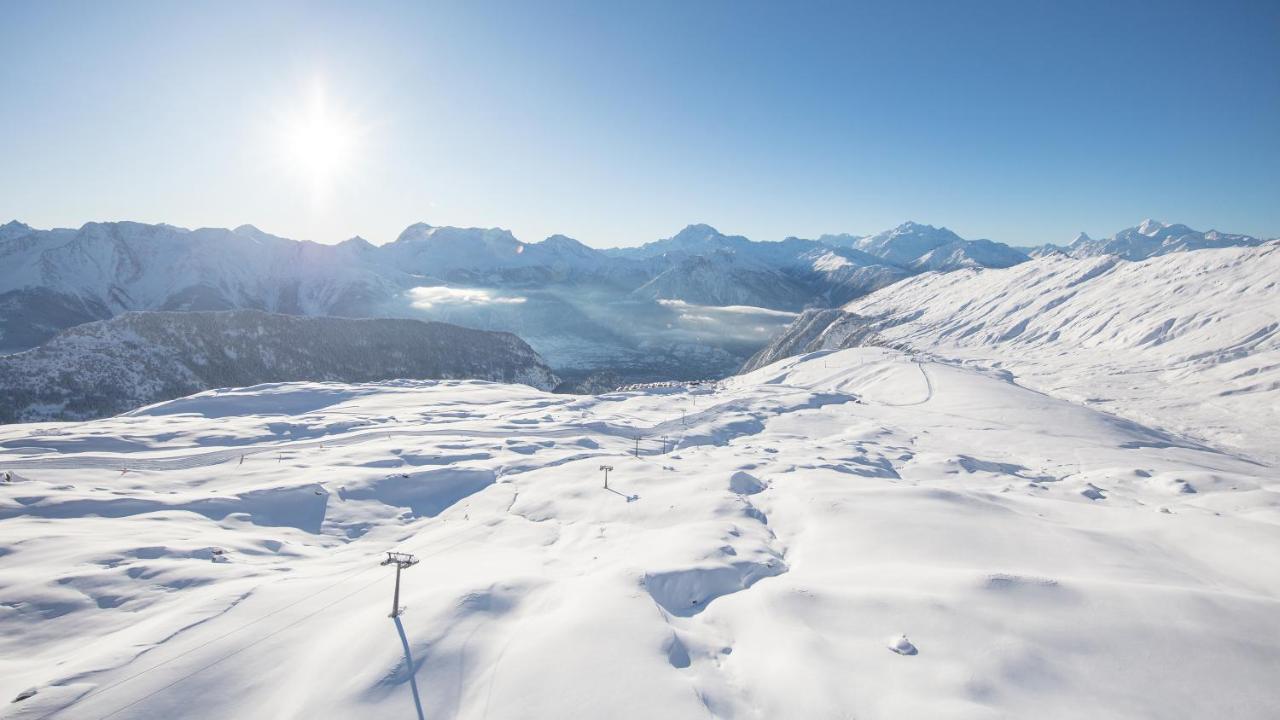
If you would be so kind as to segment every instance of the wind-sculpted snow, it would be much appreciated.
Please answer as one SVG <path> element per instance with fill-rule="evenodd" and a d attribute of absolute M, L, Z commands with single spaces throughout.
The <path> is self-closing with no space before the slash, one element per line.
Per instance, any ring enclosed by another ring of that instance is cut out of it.
<path fill-rule="evenodd" d="M 1034 388 L 1272 460 L 1280 457 L 1280 295 L 1280 244 L 1273 242 L 1261 246 L 1174 253 L 1135 263 L 1109 256 L 1076 259 L 1054 254 L 1004 270 L 974 270 L 915 277 L 845 306 L 843 314 L 806 313 L 747 364 L 747 371 L 799 352 L 867 345 L 901 346 L 973 363 L 1008 375 Z"/>
<path fill-rule="evenodd" d="M 648 388 L 584 398 L 482 381 L 395 381 L 363 384 L 283 383 L 202 393 L 105 420 L 0 427 L 0 599 L 0 689 L 6 718 L 341 717 L 582 718 L 1227 717 L 1265 719 L 1280 715 L 1280 567 L 1280 497 L 1276 469 L 1182 436 L 1026 389 L 993 371 L 938 362 L 887 348 L 859 348 L 793 357 L 716 384 Z M 421 562 L 402 572 L 401 617 L 389 619 L 394 569 L 379 564 L 390 550 L 413 553 Z"/>

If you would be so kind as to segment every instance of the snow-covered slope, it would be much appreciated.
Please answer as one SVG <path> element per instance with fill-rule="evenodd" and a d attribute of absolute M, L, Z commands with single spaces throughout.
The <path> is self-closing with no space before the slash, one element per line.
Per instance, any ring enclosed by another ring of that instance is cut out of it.
<path fill-rule="evenodd" d="M 823 316 L 824 328 L 816 329 L 813 317 L 800 319 L 746 366 L 749 370 L 798 352 L 866 344 L 903 345 L 1012 372 L 1020 381 L 1043 391 L 1125 413 L 1149 423 L 1274 458 L 1280 453 L 1280 319 L 1280 242 L 1261 246 L 1174 253 L 1132 263 L 1112 256 L 1078 259 L 1051 255 L 1004 270 L 974 270 L 917 276 L 847 305 L 843 316 Z"/>
<path fill-rule="evenodd" d="M 1021 252 L 1005 245 L 987 240 L 982 239 L 953 242 L 933 248 L 911 263 L 911 269 L 919 271 L 947 271 L 965 268 L 1001 268 L 1008 267 L 1027 261 L 1029 257 Z"/>
<path fill-rule="evenodd" d="M 208 389 L 297 380 L 360 382 L 400 378 L 419 379 L 472 378 L 523 383 L 549 390 L 557 384 L 557 378 L 533 350 L 516 336 L 413 320 L 357 319 L 288 316 L 247 310 L 214 312 L 133 312 L 66 330 L 44 345 L 22 353 L 0 356 L 0 422 L 75 420 L 105 416 Z"/>
<path fill-rule="evenodd" d="M 1280 715 L 1280 564 L 1280 498 L 1275 469 L 1020 387 L 1002 377 L 876 347 L 790 359 L 716 386 L 574 397 L 481 382 L 400 382 L 361 385 L 291 384 L 204 393 L 105 421 L 0 427 L 0 465 L 14 477 L 0 486 L 0 687 L 5 717 L 24 718 L 642 718 L 836 718 L 1121 717 L 1270 719 Z M 386 550 L 412 552 L 421 562 L 402 572 L 401 617 L 390 620 L 394 570 L 379 564 Z"/>
<path fill-rule="evenodd" d="M 818 276 L 818 298 L 808 305 L 823 307 L 837 306 L 892 284 L 912 274 L 912 270 L 885 263 L 870 255 L 854 249 L 827 247 L 817 247 L 797 257 L 800 277 Z"/>

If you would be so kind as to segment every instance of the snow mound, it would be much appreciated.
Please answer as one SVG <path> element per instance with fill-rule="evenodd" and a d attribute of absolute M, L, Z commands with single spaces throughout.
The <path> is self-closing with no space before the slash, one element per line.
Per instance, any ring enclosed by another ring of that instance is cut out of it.
<path fill-rule="evenodd" d="M 753 475 L 743 471 L 736 471 L 731 475 L 730 480 L 729 487 L 732 492 L 743 495 L 749 495 L 758 493 L 766 489 L 766 485 Z"/>
<path fill-rule="evenodd" d="M 890 650 L 900 655 L 910 656 L 918 654 L 918 650 L 916 646 L 907 639 L 906 634 L 890 638 L 887 645 Z"/>

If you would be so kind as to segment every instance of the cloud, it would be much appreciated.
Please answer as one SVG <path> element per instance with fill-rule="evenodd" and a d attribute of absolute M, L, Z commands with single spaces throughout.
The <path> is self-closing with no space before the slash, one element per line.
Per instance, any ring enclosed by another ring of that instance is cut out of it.
<path fill-rule="evenodd" d="M 753 306 L 732 305 L 728 306 L 715 306 L 708 309 L 725 313 L 755 315 L 759 315 L 782 318 L 794 318 L 798 316 L 798 313 Z"/>
<path fill-rule="evenodd" d="M 413 307 L 420 309 L 429 309 L 438 305 L 475 305 L 518 304 L 526 302 L 526 298 L 517 296 L 495 296 L 486 290 L 473 288 L 459 288 L 444 286 L 424 286 L 411 289 L 408 293 Z"/>
<path fill-rule="evenodd" d="M 753 306 L 736 305 L 718 306 L 696 305 L 677 299 L 660 299 L 656 301 L 662 305 L 683 311 L 688 310 L 696 310 L 705 314 L 723 313 L 741 315 L 757 315 L 788 319 L 797 317 L 798 313 Z"/>

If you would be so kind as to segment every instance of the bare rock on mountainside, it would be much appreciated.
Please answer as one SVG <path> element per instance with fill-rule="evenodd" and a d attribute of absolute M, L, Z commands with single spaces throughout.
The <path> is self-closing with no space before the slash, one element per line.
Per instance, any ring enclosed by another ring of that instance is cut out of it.
<path fill-rule="evenodd" d="M 394 319 L 356 319 L 281 315 L 252 310 L 212 312 L 133 312 L 71 328 L 38 348 L 0 358 L 0 422 L 89 419 L 117 414 L 137 407 L 210 389 L 290 381 L 368 382 L 398 378 L 421 379 L 478 379 L 525 384 L 548 390 L 560 382 L 539 356 L 522 339 L 507 333 L 474 330 L 444 323 Z"/>

